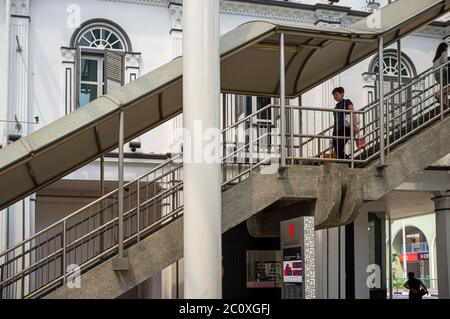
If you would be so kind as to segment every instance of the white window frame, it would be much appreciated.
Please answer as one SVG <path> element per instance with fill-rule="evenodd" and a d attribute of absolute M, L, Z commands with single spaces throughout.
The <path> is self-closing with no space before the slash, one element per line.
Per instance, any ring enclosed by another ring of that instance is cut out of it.
<path fill-rule="evenodd" d="M 81 97 L 81 88 L 83 84 L 92 85 L 96 85 L 97 87 L 97 98 L 103 95 L 104 89 L 104 60 L 105 60 L 103 56 L 97 56 L 93 54 L 85 53 L 81 52 L 80 63 L 80 91 L 79 93 Z M 82 69 L 81 71 L 82 64 L 81 62 L 83 59 L 88 60 L 93 60 L 97 61 L 97 80 L 96 82 L 90 81 L 85 81 L 81 80 L 81 75 Z M 78 106 L 82 108 L 83 105 Z"/>

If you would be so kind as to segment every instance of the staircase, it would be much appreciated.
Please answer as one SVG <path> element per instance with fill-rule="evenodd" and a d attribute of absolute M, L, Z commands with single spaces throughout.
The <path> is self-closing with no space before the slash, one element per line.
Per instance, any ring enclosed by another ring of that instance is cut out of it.
<path fill-rule="evenodd" d="M 223 184 L 222 231 L 224 232 L 269 206 L 286 199 L 313 202 L 317 229 L 347 224 L 355 219 L 363 200 L 376 200 L 397 186 L 407 177 L 429 166 L 450 152 L 450 110 L 438 102 L 435 96 L 442 96 L 440 86 L 434 79 L 434 73 L 439 70 L 429 69 L 384 97 L 385 128 L 380 132 L 378 100 L 358 111 L 346 111 L 358 124 L 361 133 L 348 139 L 365 138 L 367 147 L 361 149 L 351 148 L 347 159 L 330 159 L 325 156 L 331 149 L 332 140 L 340 139 L 332 134 L 336 110 L 301 106 L 288 106 L 286 116 L 288 124 L 286 149 L 281 150 L 280 133 L 280 106 L 270 104 L 247 116 L 228 125 L 222 132 L 222 160 Z M 115 298 L 182 257 L 183 169 L 181 153 L 125 185 L 124 206 L 124 244 L 132 263 L 131 271 L 120 275 L 112 271 L 111 258 L 118 253 L 118 190 L 111 192 L 0 254 L 0 298 Z M 380 135 L 385 139 L 388 166 L 383 177 L 374 177 L 380 153 Z M 278 165 L 281 152 L 285 152 L 289 168 L 285 179 L 278 178 Z M 66 284 L 71 282 L 81 273 L 82 289 L 70 289 Z M 417 151 L 417 143 L 423 143 L 424 151 Z M 405 100 L 406 91 L 417 92 Z M 320 165 L 332 161 L 340 164 Z M 404 160 L 411 162 L 405 166 Z"/>

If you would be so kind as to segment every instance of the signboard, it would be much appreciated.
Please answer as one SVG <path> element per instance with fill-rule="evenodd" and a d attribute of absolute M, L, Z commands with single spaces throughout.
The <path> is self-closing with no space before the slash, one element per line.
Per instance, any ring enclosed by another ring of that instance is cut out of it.
<path fill-rule="evenodd" d="M 419 255 L 419 259 L 422 260 L 429 260 L 429 253 L 420 253 Z"/>
<path fill-rule="evenodd" d="M 296 260 L 294 261 L 283 261 L 283 280 L 284 282 L 297 283 L 301 283 L 302 281 L 302 261 L 300 260 Z"/>
<path fill-rule="evenodd" d="M 401 254 L 400 257 L 400 262 L 405 262 L 403 261 L 410 262 L 417 262 L 418 260 L 418 254 L 416 253 L 408 253 L 406 254 Z"/>
<path fill-rule="evenodd" d="M 315 298 L 315 260 L 314 251 L 314 217 L 306 216 L 280 222 L 280 244 L 282 252 L 282 272 L 283 276 L 282 287 L 282 299 L 310 299 Z"/>

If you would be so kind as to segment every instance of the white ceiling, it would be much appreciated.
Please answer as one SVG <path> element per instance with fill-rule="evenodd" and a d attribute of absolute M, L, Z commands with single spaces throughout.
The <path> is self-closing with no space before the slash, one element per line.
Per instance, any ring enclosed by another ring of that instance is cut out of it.
<path fill-rule="evenodd" d="M 435 196 L 432 192 L 410 191 L 403 191 L 395 190 L 383 197 L 380 201 L 384 201 L 390 213 L 392 219 L 396 219 L 410 217 L 434 212 L 434 203 L 431 199 Z"/>

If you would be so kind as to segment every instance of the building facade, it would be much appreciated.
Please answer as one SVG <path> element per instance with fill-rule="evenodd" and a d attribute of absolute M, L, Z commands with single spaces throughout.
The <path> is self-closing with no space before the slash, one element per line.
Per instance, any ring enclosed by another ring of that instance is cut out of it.
<path fill-rule="evenodd" d="M 126 84 L 181 55 L 183 46 L 183 12 L 181 1 L 159 0 L 0 0 L 0 120 L 0 143 L 4 146 L 82 107 L 115 87 Z M 117 175 L 117 153 L 113 152 L 104 158 L 104 189 L 100 189 L 101 159 L 97 160 L 70 174 L 60 181 L 0 213 L 0 247 L 2 251 L 23 239 L 21 212 L 25 211 L 25 236 L 35 233 L 116 187 Z M 223 34 L 248 21 L 259 20 L 305 25 L 346 27 L 368 15 L 379 6 L 387 5 L 388 1 L 347 0 L 331 6 L 327 1 L 222 0 L 220 10 L 220 30 Z M 388 198 L 365 206 L 355 223 L 354 260 L 355 281 L 351 290 L 346 285 L 345 263 L 346 227 L 317 232 L 318 262 L 328 266 L 319 268 L 319 296 L 323 298 L 370 297 L 371 291 L 366 285 L 367 267 L 375 257 L 369 255 L 371 215 L 377 221 L 376 213 L 401 211 Z M 160 163 L 171 154 L 180 153 L 182 146 L 182 116 L 178 116 L 138 138 L 133 143 L 126 145 L 125 180 L 131 180 Z M 331 90 L 342 85 L 358 110 L 377 98 L 375 78 L 379 70 L 378 58 L 374 55 L 301 96 L 302 105 L 334 108 Z M 407 81 L 431 67 L 436 48 L 441 41 L 449 41 L 450 25 L 448 15 L 408 36 L 401 43 L 401 79 Z M 171 298 L 182 297 L 182 261 L 166 269 L 133 292 L 129 296 Z M 224 237 L 224 247 L 235 241 L 239 242 L 243 251 L 278 250 L 277 239 L 258 241 L 238 232 Z M 398 62 L 397 46 L 393 45 L 385 49 L 384 68 L 385 88 L 390 91 L 398 85 Z M 405 196 L 415 197 L 416 192 L 427 192 L 416 188 L 420 181 L 415 180 L 397 190 Z M 243 99 L 243 110 L 254 107 L 256 100 Z M 431 184 L 441 183 L 440 177 L 425 173 Z M 377 229 L 385 225 L 388 217 L 383 215 Z M 419 209 L 419 214 L 435 210 Z M 441 165 L 448 166 L 450 162 L 445 159 Z M 243 111 L 237 115 L 245 116 Z"/>

